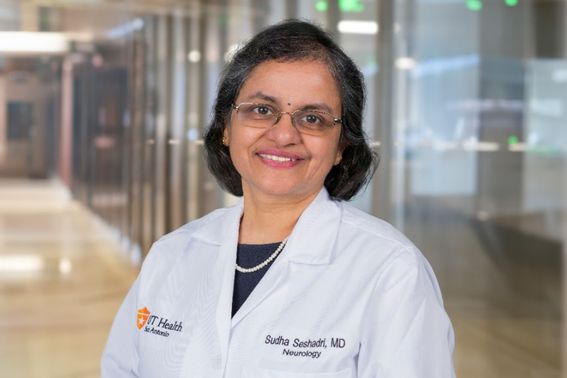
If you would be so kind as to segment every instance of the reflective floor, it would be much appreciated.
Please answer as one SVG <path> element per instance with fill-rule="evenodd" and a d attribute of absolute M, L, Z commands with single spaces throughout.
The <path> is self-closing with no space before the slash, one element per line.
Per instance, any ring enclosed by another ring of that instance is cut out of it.
<path fill-rule="evenodd" d="M 461 216 L 429 211 L 427 221 L 413 218 L 408 219 L 406 234 L 417 243 L 434 267 L 442 289 L 446 307 L 455 328 L 456 338 L 455 364 L 458 378 L 497 378 L 501 377 L 528 378 L 561 378 L 562 315 L 561 310 L 561 279 L 560 275 L 561 267 L 539 266 L 532 261 L 530 267 L 520 266 L 522 240 L 515 240 L 510 248 L 516 256 L 504 256 L 500 261 L 489 253 L 469 220 Z M 551 252 L 541 248 L 536 250 L 542 254 Z"/>
<path fill-rule="evenodd" d="M 99 359 L 112 318 L 137 272 L 117 243 L 115 237 L 92 213 L 70 198 L 63 186 L 52 181 L 0 181 L 0 377 L 99 377 Z M 428 253 L 443 288 L 446 304 L 455 328 L 457 341 L 455 360 L 458 377 L 483 378 L 510 377 L 557 378 L 562 375 L 559 364 L 561 329 L 561 317 L 558 311 L 542 301 L 531 300 L 509 283 L 482 251 L 477 237 L 468 224 L 454 219 L 442 225 L 448 237 L 420 245 L 424 252 L 448 250 L 447 243 L 454 242 L 453 255 Z M 422 226 L 408 225 L 408 235 L 420 240 L 419 233 L 439 233 L 439 223 L 431 222 L 416 222 Z"/>
<path fill-rule="evenodd" d="M 0 376 L 17 378 L 74 377 L 98 377 L 100 355 L 114 314 L 137 272 L 124 255 L 112 234 L 93 216 L 80 205 L 70 199 L 65 189 L 57 182 L 0 181 Z"/>

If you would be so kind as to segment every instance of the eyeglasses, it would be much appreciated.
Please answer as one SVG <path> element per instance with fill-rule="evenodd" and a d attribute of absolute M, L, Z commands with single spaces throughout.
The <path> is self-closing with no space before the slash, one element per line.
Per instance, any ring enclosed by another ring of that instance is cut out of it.
<path fill-rule="evenodd" d="M 325 111 L 312 109 L 298 109 L 292 112 L 282 112 L 276 107 L 268 104 L 254 103 L 243 103 L 231 106 L 237 113 L 238 121 L 242 124 L 246 126 L 267 129 L 279 122 L 283 114 L 288 114 L 291 118 L 292 123 L 299 132 L 312 135 L 321 135 L 332 128 L 336 124 L 341 124 L 342 120 Z"/>

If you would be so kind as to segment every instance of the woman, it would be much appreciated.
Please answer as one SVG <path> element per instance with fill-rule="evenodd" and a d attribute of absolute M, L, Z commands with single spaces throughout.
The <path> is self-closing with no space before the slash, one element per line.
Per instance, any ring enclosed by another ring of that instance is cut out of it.
<path fill-rule="evenodd" d="M 205 139 L 208 163 L 222 187 L 243 199 L 234 207 L 218 210 L 159 239 L 145 260 L 139 276 L 117 314 L 102 360 L 102 377 L 290 377 L 353 378 L 452 377 L 453 334 L 433 272 L 421 253 L 393 227 L 344 203 L 362 188 L 374 171 L 374 159 L 362 132 L 364 87 L 361 73 L 354 64 L 324 32 L 307 22 L 289 21 L 265 29 L 242 48 L 228 65 L 219 88 L 214 116 Z"/>

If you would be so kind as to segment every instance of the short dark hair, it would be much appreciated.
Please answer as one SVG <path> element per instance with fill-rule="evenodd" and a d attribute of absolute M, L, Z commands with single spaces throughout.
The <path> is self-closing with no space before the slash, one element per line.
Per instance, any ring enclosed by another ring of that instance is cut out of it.
<path fill-rule="evenodd" d="M 242 197 L 242 186 L 241 177 L 232 163 L 228 147 L 223 145 L 222 140 L 224 129 L 231 116 L 232 106 L 251 71 L 260 64 L 267 61 L 283 62 L 288 61 L 317 60 L 326 63 L 336 82 L 340 93 L 342 109 L 342 120 L 340 144 L 342 151 L 342 161 L 337 165 L 332 167 L 325 180 L 324 185 L 333 199 L 350 200 L 370 180 L 378 164 L 378 158 L 368 145 L 362 126 L 362 119 L 365 102 L 365 88 L 363 76 L 356 65 L 322 29 L 308 22 L 297 20 L 287 20 L 278 24 L 268 27 L 255 36 L 235 54 L 224 70 L 218 91 L 212 120 L 205 136 L 206 159 L 210 170 L 218 180 L 220 185 L 234 195 Z"/>

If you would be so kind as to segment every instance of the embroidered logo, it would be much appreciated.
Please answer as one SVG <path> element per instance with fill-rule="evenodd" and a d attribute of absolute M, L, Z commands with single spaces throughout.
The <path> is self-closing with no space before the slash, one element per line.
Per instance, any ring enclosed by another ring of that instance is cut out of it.
<path fill-rule="evenodd" d="M 146 324 L 148 319 L 151 314 L 147 307 L 138 310 L 137 315 L 137 323 L 136 321 L 137 328 L 141 330 L 145 325 Z"/>
<path fill-rule="evenodd" d="M 167 318 L 156 315 L 151 313 L 147 307 L 143 307 L 137 311 L 137 316 L 136 325 L 138 329 L 144 332 L 151 333 L 159 336 L 168 337 L 170 336 L 170 331 L 177 332 L 181 332 L 183 327 L 182 321 L 173 320 L 171 321 Z"/>

